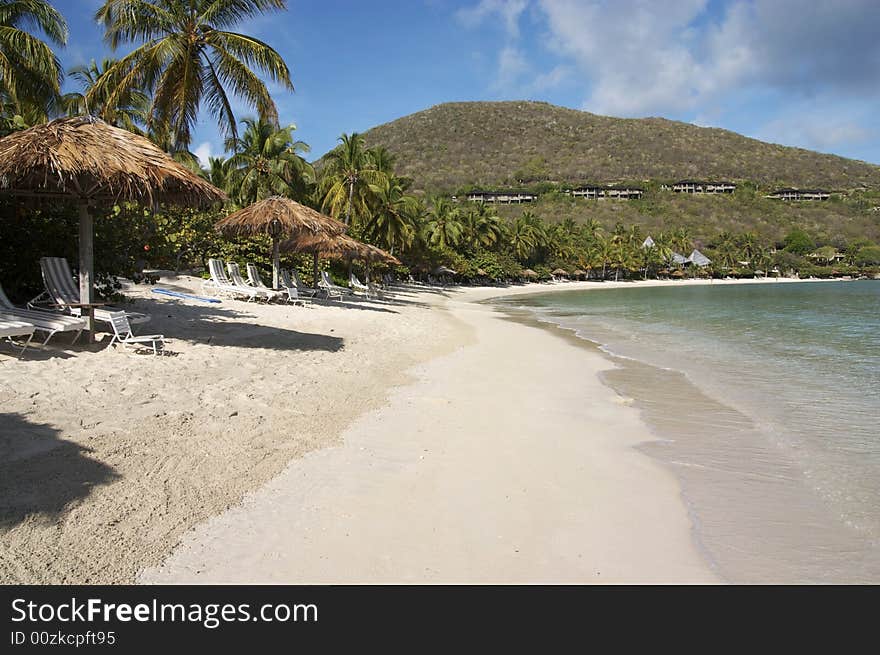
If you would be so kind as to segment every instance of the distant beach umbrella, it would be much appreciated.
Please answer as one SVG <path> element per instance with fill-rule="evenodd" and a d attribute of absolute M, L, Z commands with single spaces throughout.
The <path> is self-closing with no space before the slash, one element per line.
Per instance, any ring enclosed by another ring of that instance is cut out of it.
<path fill-rule="evenodd" d="M 538 273 L 531 269 L 524 269 L 521 273 L 522 276 L 532 279 L 538 278 L 539 277 Z"/>
<path fill-rule="evenodd" d="M 130 201 L 152 206 L 162 203 L 202 207 L 227 199 L 224 193 L 174 160 L 149 140 L 90 116 L 58 119 L 0 138 L 0 194 L 39 198 L 69 200 L 77 205 L 79 212 L 79 256 L 80 302 L 92 303 L 94 281 L 93 248 L 94 230 L 90 206 Z"/>
<path fill-rule="evenodd" d="M 572 275 L 577 277 L 579 278 L 587 275 L 587 272 L 581 269 L 577 269 L 572 272 Z"/>
<path fill-rule="evenodd" d="M 280 267 L 280 257 L 279 252 L 281 239 L 285 236 L 293 238 L 300 236 L 319 235 L 337 235 L 345 232 L 345 224 L 291 199 L 278 196 L 273 196 L 250 205 L 225 217 L 216 223 L 215 228 L 224 234 L 237 236 L 266 234 L 272 238 L 273 287 L 279 287 Z"/>
<path fill-rule="evenodd" d="M 554 276 L 567 276 L 569 275 L 568 271 L 565 270 L 561 268 L 556 268 L 558 269 L 553 270 L 551 274 Z"/>

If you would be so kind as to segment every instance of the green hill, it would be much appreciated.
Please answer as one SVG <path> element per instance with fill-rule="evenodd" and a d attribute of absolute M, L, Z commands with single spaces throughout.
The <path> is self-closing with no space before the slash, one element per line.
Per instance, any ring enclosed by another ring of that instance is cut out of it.
<path fill-rule="evenodd" d="M 763 187 L 790 186 L 846 190 L 863 186 L 880 189 L 880 167 L 842 157 L 761 142 L 726 130 L 707 128 L 660 118 L 626 119 L 601 116 L 539 102 L 468 102 L 442 104 L 370 129 L 364 134 L 369 145 L 383 144 L 398 157 L 399 172 L 416 180 L 416 186 L 429 191 L 448 192 L 470 185 L 489 187 L 545 180 L 564 182 L 605 182 L 659 180 L 672 181 L 689 178 L 756 182 Z"/>
<path fill-rule="evenodd" d="M 872 209 L 880 204 L 880 167 L 868 163 L 759 141 L 726 130 L 701 127 L 660 118 L 628 119 L 606 117 L 538 102 L 469 102 L 442 104 L 370 129 L 364 133 L 368 146 L 383 145 L 396 156 L 397 173 L 412 178 L 415 191 L 449 194 L 472 188 L 523 187 L 541 191 L 540 201 L 529 205 L 498 206 L 501 215 L 515 216 L 525 208 L 550 220 L 594 218 L 604 225 L 639 223 L 650 231 L 687 225 L 698 237 L 709 238 L 719 231 L 753 229 L 768 238 L 778 239 L 793 225 L 799 225 L 830 241 L 863 236 L 880 239 L 880 212 Z M 553 191 L 570 183 L 636 183 L 647 190 L 642 200 L 574 200 Z M 685 179 L 737 182 L 737 191 L 731 196 L 688 196 L 661 189 L 661 183 Z M 769 190 L 785 187 L 820 188 L 838 192 L 827 202 L 785 202 L 763 198 Z"/>

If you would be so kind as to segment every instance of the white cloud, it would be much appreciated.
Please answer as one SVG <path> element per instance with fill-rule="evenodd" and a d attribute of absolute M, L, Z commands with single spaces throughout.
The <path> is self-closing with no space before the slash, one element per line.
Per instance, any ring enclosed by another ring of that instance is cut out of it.
<path fill-rule="evenodd" d="M 497 16 L 503 23 L 509 37 L 514 38 L 519 37 L 519 18 L 528 5 L 528 0 L 481 0 L 477 4 L 471 7 L 460 9 L 456 15 L 461 22 L 469 27 L 474 27 Z"/>
<path fill-rule="evenodd" d="M 212 145 L 210 142 L 203 142 L 193 151 L 202 166 L 207 167 L 209 158 L 213 156 Z"/>
<path fill-rule="evenodd" d="M 773 89 L 806 96 L 833 90 L 843 93 L 877 94 L 876 80 L 880 72 L 880 39 L 876 39 L 876 27 L 880 22 L 880 3 L 875 0 L 849 0 L 831 3 L 805 3 L 799 0 L 733 0 L 719 10 L 710 11 L 707 0 L 678 0 L 673 3 L 638 0 L 536 0 L 548 26 L 544 40 L 555 54 L 575 67 L 584 86 L 584 108 L 596 112 L 627 116 L 705 111 L 705 105 L 718 104 L 728 94 L 749 90 Z"/>
<path fill-rule="evenodd" d="M 757 137 L 763 140 L 827 152 L 832 152 L 844 147 L 867 142 L 877 137 L 876 130 L 863 127 L 858 116 L 851 116 L 835 110 L 812 110 L 808 107 L 789 107 L 784 116 L 771 120 L 759 129 Z"/>
<path fill-rule="evenodd" d="M 522 53 L 512 46 L 506 46 L 499 53 L 497 74 L 496 78 L 491 85 L 492 89 L 497 92 L 503 92 L 509 90 L 519 84 L 520 78 L 530 70 Z"/>

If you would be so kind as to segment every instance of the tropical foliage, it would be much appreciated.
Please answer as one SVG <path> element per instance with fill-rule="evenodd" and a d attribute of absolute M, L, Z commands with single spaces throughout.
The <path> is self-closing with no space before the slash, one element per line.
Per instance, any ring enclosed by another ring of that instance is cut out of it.
<path fill-rule="evenodd" d="M 560 193 L 557 154 L 534 154 L 510 168 L 519 182 L 530 183 L 545 194 L 529 206 L 496 206 L 457 200 L 436 186 L 424 192 L 426 177 L 413 166 L 410 145 L 403 144 L 405 158 L 358 133 L 342 134 L 336 147 L 312 165 L 306 160 L 310 147 L 296 138 L 296 126 L 281 124 L 264 78 L 291 89 L 289 67 L 270 45 L 231 29 L 252 16 L 286 7 L 285 0 L 106 0 L 96 14 L 113 49 L 132 44 L 131 52 L 68 70 L 70 93 L 61 94 L 62 71 L 52 46 L 63 47 L 68 35 L 63 16 L 46 0 L 0 0 L 0 131 L 20 129 L 62 114 L 91 114 L 124 129 L 141 133 L 229 194 L 229 211 L 275 194 L 289 197 L 343 220 L 352 236 L 390 251 L 405 263 L 397 272 L 424 278 L 454 269 L 459 280 L 502 281 L 563 275 L 600 280 L 683 276 L 830 275 L 879 272 L 880 247 L 864 234 L 823 231 L 816 212 L 857 212 L 865 226 L 875 225 L 880 196 L 866 190 L 852 201 L 824 203 L 825 207 L 795 211 L 766 199 L 746 183 L 734 198 L 700 198 L 705 213 L 690 215 L 697 198 L 674 198 L 665 205 L 657 201 L 657 182 L 649 182 L 643 200 L 605 203 L 577 201 Z M 268 268 L 266 238 L 226 239 L 213 230 L 218 214 L 190 209 L 147 208 L 127 204 L 95 208 L 96 260 L 105 291 L 112 292 L 114 274 L 140 278 L 145 267 L 180 269 L 202 266 L 211 255 L 246 259 Z M 28 209 L 9 199 L 0 199 L 1 225 L 15 225 L 0 240 L 0 279 L 16 299 L 24 299 L 41 285 L 34 262 L 48 252 L 74 259 L 75 212 L 62 205 Z M 189 150 L 196 118 L 205 110 L 226 134 L 225 154 L 200 163 Z M 311 278 L 311 263 L 307 257 L 288 253 L 286 265 L 298 267 L 306 281 Z M 255 115 L 239 120 L 232 112 L 233 96 L 251 106 Z M 438 113 L 441 118 L 451 111 L 468 125 L 474 107 L 451 106 Z M 548 106 L 525 103 L 517 121 L 549 112 Z M 711 261 L 700 267 L 687 260 L 696 248 Z M 498 117 L 508 115 L 508 104 L 489 105 Z M 555 112 L 565 125 L 583 118 Z M 767 231 L 770 215 L 785 231 Z M 419 174 L 421 190 L 403 172 Z M 488 163 L 494 167 L 506 165 L 506 155 Z M 455 174 L 469 175 L 467 165 Z"/>
<path fill-rule="evenodd" d="M 62 74 L 61 65 L 50 44 L 61 46 L 66 45 L 68 30 L 65 18 L 46 0 L 0 0 L 0 101 L 3 111 L 3 123 L 0 127 L 4 132 L 42 122 L 56 106 L 59 97 Z M 36 34 L 43 34 L 49 43 L 43 40 Z"/>

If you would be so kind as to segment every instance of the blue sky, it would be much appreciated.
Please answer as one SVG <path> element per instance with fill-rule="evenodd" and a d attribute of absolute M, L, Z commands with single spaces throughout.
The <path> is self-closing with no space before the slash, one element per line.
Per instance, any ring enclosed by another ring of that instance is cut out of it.
<path fill-rule="evenodd" d="M 728 129 L 763 140 L 833 153 L 880 164 L 880 38 L 880 0 L 409 0 L 288 0 L 288 10 L 251 20 L 237 29 L 265 40 L 282 54 L 292 71 L 295 93 L 278 90 L 275 96 L 282 122 L 297 124 L 296 137 L 311 145 L 315 159 L 333 146 L 340 133 L 358 131 L 446 101 L 532 99 L 602 114 L 630 117 L 657 116 Z M 70 43 L 60 54 L 66 68 L 110 53 L 92 16 L 101 0 L 54 0 L 71 25 Z M 201 113 L 192 148 L 201 156 L 222 154 L 222 140 L 210 114 Z M 251 113 L 246 106 L 235 105 L 239 119 Z"/>

